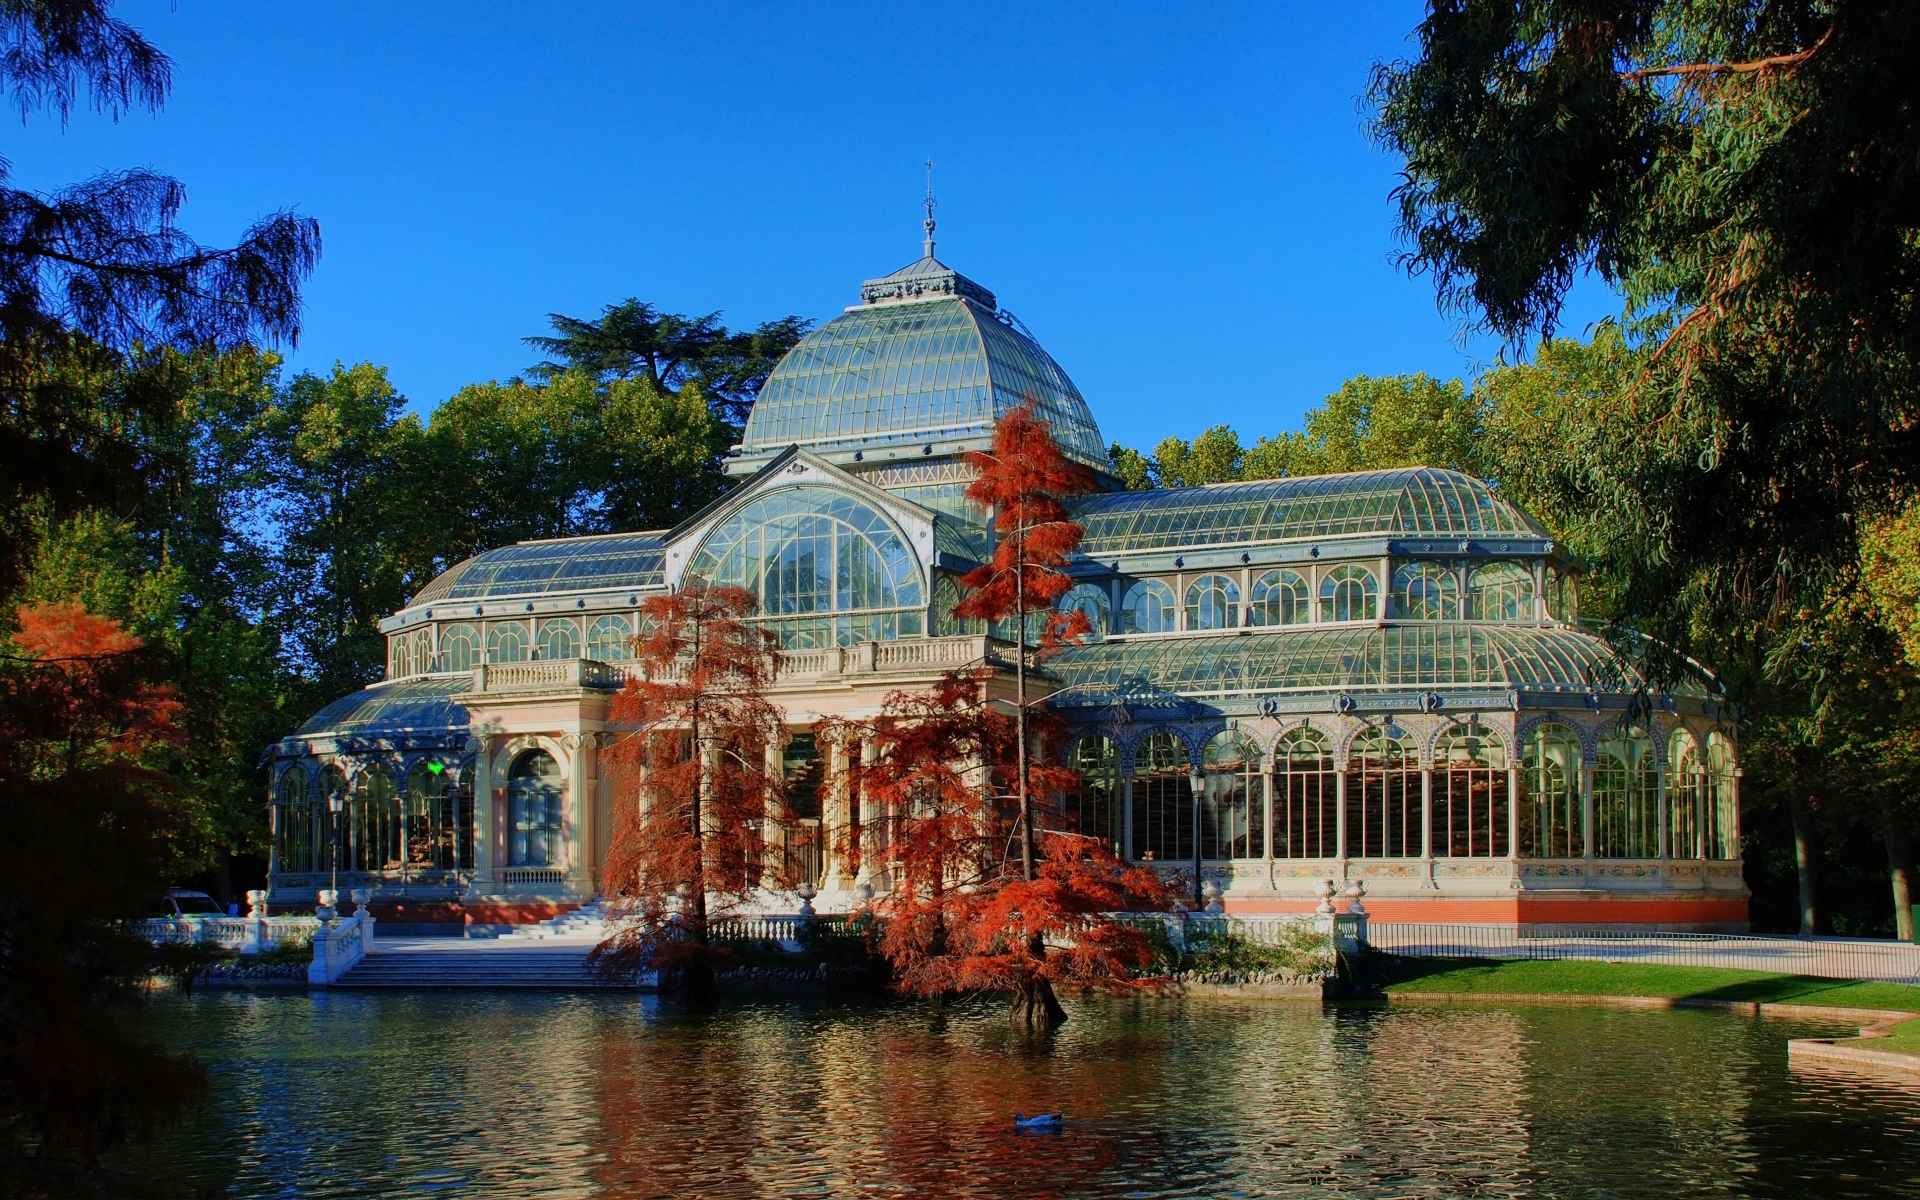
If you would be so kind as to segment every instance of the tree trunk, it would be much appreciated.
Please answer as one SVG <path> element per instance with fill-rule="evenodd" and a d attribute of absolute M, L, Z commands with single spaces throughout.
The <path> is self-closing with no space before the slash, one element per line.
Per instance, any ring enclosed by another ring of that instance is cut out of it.
<path fill-rule="evenodd" d="M 1810 814 L 1797 790 L 1790 790 L 1788 800 L 1793 832 L 1799 904 L 1799 934 L 1808 937 L 1817 932 L 1816 895 L 1817 891 L 1816 860 L 1813 846 Z"/>
<path fill-rule="evenodd" d="M 1048 980 L 1033 979 L 1028 981 L 1016 992 L 1011 1014 L 1013 1020 L 1031 1027 L 1051 1028 L 1067 1022 L 1068 1018 Z"/>
<path fill-rule="evenodd" d="M 1890 807 L 1884 814 L 1884 834 L 1895 913 L 1896 932 L 1899 939 L 1909 943 L 1914 942 L 1913 903 L 1912 883 L 1914 868 L 1910 845 L 1902 816 L 1897 810 Z"/>

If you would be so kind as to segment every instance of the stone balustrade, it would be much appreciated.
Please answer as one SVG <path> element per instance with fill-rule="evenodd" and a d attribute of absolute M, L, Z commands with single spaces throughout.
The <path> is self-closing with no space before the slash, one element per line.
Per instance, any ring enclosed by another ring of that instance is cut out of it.
<path fill-rule="evenodd" d="M 983 635 L 908 639 L 780 652 L 777 682 L 783 684 L 849 675 L 908 674 L 950 670 L 971 663 L 995 661 L 1011 645 Z M 590 659 L 561 660 L 484 664 L 474 668 L 474 693 L 492 693 L 616 689 L 640 674 L 635 662 L 606 662 Z M 669 672 L 668 679 L 676 678 L 680 672 Z"/>

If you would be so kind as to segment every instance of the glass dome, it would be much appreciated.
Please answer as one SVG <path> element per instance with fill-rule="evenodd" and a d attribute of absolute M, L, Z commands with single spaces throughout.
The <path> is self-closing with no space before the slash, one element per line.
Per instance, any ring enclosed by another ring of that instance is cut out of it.
<path fill-rule="evenodd" d="M 1033 394 L 1066 453 L 1100 470 L 1106 467 L 1106 446 L 1084 399 L 1053 358 L 996 307 L 991 295 L 930 258 L 868 285 L 870 300 L 808 334 L 776 367 L 759 394 L 743 434 L 742 455 L 771 454 L 794 444 L 814 451 L 861 450 L 989 436 L 995 420 Z"/>
<path fill-rule="evenodd" d="M 414 605 L 442 600 L 460 600 L 598 589 L 656 588 L 662 585 L 663 545 L 661 534 L 652 532 L 590 536 L 518 543 L 484 552 L 451 567 L 429 583 L 409 602 Z"/>

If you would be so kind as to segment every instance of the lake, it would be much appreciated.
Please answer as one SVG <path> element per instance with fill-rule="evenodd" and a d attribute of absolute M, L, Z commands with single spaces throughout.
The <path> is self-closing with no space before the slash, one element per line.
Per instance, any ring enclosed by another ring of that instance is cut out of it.
<path fill-rule="evenodd" d="M 1075 1020 L 1048 1036 L 1014 1031 L 994 1007 L 747 1003 L 692 1017 L 651 996 L 557 994 L 211 992 L 154 1001 L 148 1019 L 172 1044 L 193 1047 L 210 1070 L 215 1100 L 189 1124 L 125 1165 L 148 1175 L 237 1196 L 740 1197 L 1463 1197 L 1884 1196 L 1920 1194 L 1920 1088 L 1788 1071 L 1786 1040 L 1839 1028 L 1711 1012 L 1533 1006 L 1339 1008 L 1300 1003 L 1211 1000 L 1094 1001 L 1071 1005 Z M 1015 1132 L 1012 1113 L 1064 1110 L 1060 1133 Z"/>

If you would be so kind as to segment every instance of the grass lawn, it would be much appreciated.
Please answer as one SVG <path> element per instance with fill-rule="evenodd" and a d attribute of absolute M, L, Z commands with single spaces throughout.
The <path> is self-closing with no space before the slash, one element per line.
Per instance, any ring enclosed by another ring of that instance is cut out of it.
<path fill-rule="evenodd" d="M 1880 982 L 1846 981 L 1741 970 L 1574 960 L 1534 960 L 1504 961 L 1408 958 L 1399 960 L 1389 993 L 1424 992 L 1434 993 L 1603 995 L 1678 998 L 1897 1010 L 1920 1013 L 1920 987 Z M 1920 1027 L 1905 1035 L 1913 1041 L 1913 1052 L 1920 1052 Z"/>

